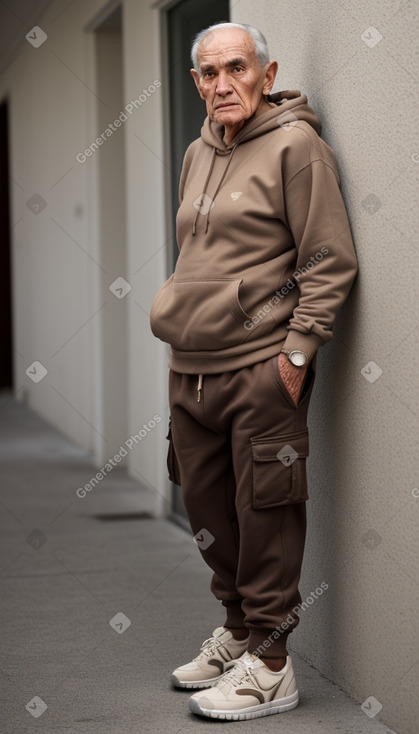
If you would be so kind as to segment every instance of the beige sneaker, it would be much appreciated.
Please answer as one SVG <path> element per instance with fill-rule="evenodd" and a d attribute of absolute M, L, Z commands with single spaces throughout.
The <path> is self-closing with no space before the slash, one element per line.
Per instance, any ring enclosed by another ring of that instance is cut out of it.
<path fill-rule="evenodd" d="M 212 718 L 231 720 L 247 720 L 281 712 L 295 708 L 298 704 L 299 697 L 293 670 L 291 658 L 287 655 L 286 666 L 279 672 L 273 672 L 255 655 L 245 652 L 241 658 L 235 662 L 234 668 L 221 678 L 216 686 L 207 691 L 201 691 L 192 695 L 188 702 L 189 709 L 192 713 Z"/>
<path fill-rule="evenodd" d="M 200 654 L 191 662 L 176 669 L 172 675 L 172 685 L 175 687 L 192 689 L 209 688 L 217 683 L 225 673 L 233 667 L 246 649 L 248 638 L 243 641 L 235 640 L 230 632 L 223 627 L 215 629 L 212 636 L 203 642 Z"/>

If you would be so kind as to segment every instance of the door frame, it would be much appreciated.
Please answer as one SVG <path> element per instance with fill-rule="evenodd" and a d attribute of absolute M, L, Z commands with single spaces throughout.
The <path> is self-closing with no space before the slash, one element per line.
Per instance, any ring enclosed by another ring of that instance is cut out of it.
<path fill-rule="evenodd" d="M 95 465 L 101 468 L 107 459 L 106 443 L 103 437 L 105 430 L 105 380 L 103 355 L 104 351 L 104 337 L 105 321 L 102 305 L 102 273 L 93 261 L 89 261 L 89 279 L 90 311 L 97 314 L 96 328 L 92 329 L 92 337 L 89 358 L 89 381 L 90 385 L 92 424 L 95 429 L 92 433 L 91 451 Z M 91 203 L 87 225 L 88 238 L 91 245 L 91 253 L 93 260 L 100 264 L 102 263 L 102 254 L 100 223 L 100 169 L 98 156 L 93 156 L 87 171 L 87 182 L 88 198 Z M 98 71 L 96 53 L 96 33 L 105 20 L 121 6 L 123 14 L 123 0 L 109 0 L 90 20 L 84 27 L 85 37 L 86 79 L 90 88 L 95 89 Z M 86 132 L 88 140 L 96 140 L 99 123 L 96 98 L 90 93 L 86 93 Z"/>

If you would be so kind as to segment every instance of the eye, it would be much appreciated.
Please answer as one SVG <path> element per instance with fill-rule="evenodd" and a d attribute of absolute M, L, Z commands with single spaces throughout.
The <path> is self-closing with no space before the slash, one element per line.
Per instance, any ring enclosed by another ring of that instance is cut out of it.
<path fill-rule="evenodd" d="M 239 66 L 235 66 L 233 69 L 234 72 L 239 72 L 243 71 L 243 67 Z"/>
<path fill-rule="evenodd" d="M 208 79 L 212 77 L 213 76 L 213 72 L 211 71 L 206 71 L 208 72 L 204 72 L 203 77 L 204 79 Z"/>

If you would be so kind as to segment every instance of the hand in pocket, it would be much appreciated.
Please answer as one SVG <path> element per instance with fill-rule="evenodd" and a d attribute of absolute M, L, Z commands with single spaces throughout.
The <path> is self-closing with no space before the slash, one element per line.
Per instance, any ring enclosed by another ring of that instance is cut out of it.
<path fill-rule="evenodd" d="M 308 363 L 302 367 L 297 367 L 292 364 L 284 353 L 280 353 L 278 356 L 278 369 L 282 380 L 295 405 L 297 405 L 301 396 L 307 374 L 309 363 Z"/>

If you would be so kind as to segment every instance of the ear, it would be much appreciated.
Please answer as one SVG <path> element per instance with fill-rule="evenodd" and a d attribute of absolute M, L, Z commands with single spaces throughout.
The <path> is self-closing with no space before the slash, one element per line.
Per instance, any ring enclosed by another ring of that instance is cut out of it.
<path fill-rule="evenodd" d="M 267 64 L 265 68 L 265 76 L 263 90 L 262 90 L 264 95 L 268 95 L 271 91 L 275 81 L 276 76 L 278 69 L 278 64 L 275 60 Z"/>
<path fill-rule="evenodd" d="M 201 99 L 205 99 L 201 91 L 200 86 L 200 78 L 198 73 L 195 69 L 191 69 L 190 72 L 193 78 Z"/>

